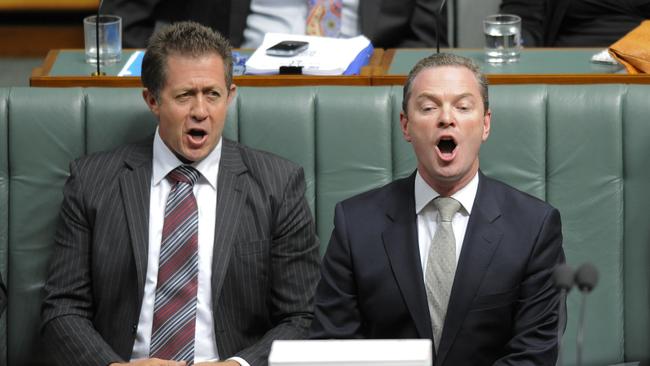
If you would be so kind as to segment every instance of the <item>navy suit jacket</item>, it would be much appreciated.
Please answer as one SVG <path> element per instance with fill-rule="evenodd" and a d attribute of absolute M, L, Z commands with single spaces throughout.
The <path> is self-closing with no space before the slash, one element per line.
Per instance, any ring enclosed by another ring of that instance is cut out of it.
<path fill-rule="evenodd" d="M 123 18 L 123 46 L 129 48 L 143 48 L 153 31 L 157 22 L 169 23 L 182 20 L 193 20 L 211 27 L 230 39 L 233 47 L 240 47 L 243 41 L 243 34 L 250 9 L 250 0 L 186 0 L 182 1 L 172 0 L 106 0 L 103 6 L 103 12 L 119 15 Z M 367 36 L 375 47 L 387 48 L 402 47 L 436 47 L 436 22 L 441 21 L 440 29 L 443 30 L 440 41 L 443 46 L 447 46 L 447 20 L 444 14 L 439 21 L 436 14 L 442 0 L 359 0 L 359 17 L 361 32 Z"/>
<path fill-rule="evenodd" d="M 498 364 L 555 365 L 557 353 L 558 306 L 559 294 L 554 288 L 551 277 L 554 267 L 564 260 L 559 212 L 544 202 L 481 174 L 477 194 L 469 220 L 456 273 L 435 365 L 487 365 Z M 315 315 L 311 330 L 311 338 L 433 338 L 418 248 L 417 219 L 414 200 L 414 174 L 380 188 L 341 202 L 336 207 L 333 232 L 322 266 L 322 276 L 316 292 Z"/>

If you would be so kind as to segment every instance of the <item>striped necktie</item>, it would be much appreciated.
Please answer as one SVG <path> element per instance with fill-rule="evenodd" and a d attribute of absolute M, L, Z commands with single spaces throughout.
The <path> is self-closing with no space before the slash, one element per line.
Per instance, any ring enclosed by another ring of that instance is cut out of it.
<path fill-rule="evenodd" d="M 338 37 L 340 36 L 341 26 L 342 0 L 308 0 L 308 14 L 306 28 L 306 34 L 315 36 Z"/>
<path fill-rule="evenodd" d="M 194 341 L 195 333 L 198 273 L 198 208 L 192 189 L 200 173 L 191 166 L 181 165 L 166 176 L 172 185 L 166 204 L 160 252 L 158 279 L 155 298 L 153 323 L 150 350 L 150 357 L 160 358 L 166 360 L 187 361 L 187 365 L 192 365 L 194 358 Z"/>

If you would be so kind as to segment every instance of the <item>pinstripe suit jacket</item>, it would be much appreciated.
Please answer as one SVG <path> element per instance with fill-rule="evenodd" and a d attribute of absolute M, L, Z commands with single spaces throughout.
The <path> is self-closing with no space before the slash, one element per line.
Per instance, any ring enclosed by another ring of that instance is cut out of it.
<path fill-rule="evenodd" d="M 112 362 L 129 360 L 134 342 L 143 295 L 147 263 L 150 184 L 152 171 L 152 141 L 78 159 L 71 163 L 71 174 L 65 186 L 59 224 L 42 311 L 42 333 L 54 359 L 61 365 L 106 365 Z M 221 358 L 240 356 L 252 365 L 266 365 L 271 342 L 275 339 L 304 337 L 312 319 L 312 297 L 318 277 L 318 243 L 311 214 L 304 196 L 304 178 L 302 168 L 271 154 L 254 150 L 224 139 L 218 182 L 213 268 L 211 281 L 216 342 Z"/>

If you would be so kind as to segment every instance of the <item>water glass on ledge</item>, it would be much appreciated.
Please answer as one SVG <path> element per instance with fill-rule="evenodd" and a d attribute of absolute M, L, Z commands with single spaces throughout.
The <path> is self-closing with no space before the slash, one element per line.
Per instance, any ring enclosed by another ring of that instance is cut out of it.
<path fill-rule="evenodd" d="M 484 21 L 485 47 L 485 54 L 486 62 L 493 64 L 505 64 L 519 61 L 521 48 L 521 17 L 511 14 L 494 14 L 486 17 Z"/>
<path fill-rule="evenodd" d="M 87 63 L 96 64 L 98 59 L 101 65 L 107 65 L 116 63 L 120 61 L 122 48 L 122 21 L 121 17 L 113 15 L 92 15 L 83 19 L 84 29 L 85 55 Z M 96 47 L 99 42 L 99 49 Z"/>

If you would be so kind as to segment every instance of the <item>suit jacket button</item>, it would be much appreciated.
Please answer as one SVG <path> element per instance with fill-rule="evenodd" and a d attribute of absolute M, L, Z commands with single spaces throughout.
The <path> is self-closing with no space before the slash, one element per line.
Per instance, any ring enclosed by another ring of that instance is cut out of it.
<path fill-rule="evenodd" d="M 137 325 L 138 324 L 132 326 L 132 334 L 136 334 L 137 332 Z"/>

